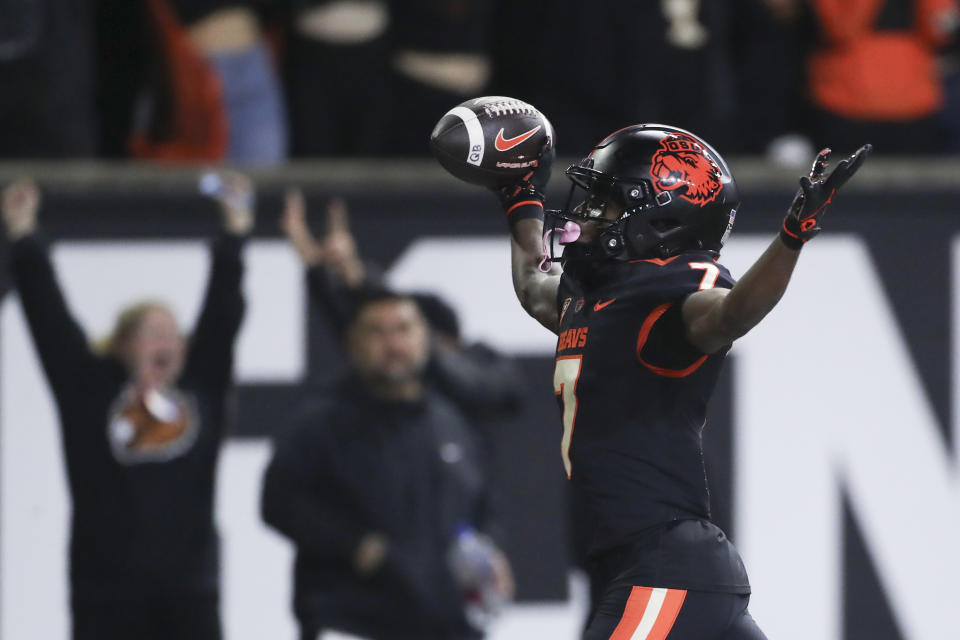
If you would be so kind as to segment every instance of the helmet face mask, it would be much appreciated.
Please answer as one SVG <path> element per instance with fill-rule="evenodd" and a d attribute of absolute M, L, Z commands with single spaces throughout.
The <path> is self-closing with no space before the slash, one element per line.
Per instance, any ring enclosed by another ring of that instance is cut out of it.
<path fill-rule="evenodd" d="M 726 163 L 707 143 L 687 131 L 663 125 L 636 125 L 618 131 L 601 141 L 587 157 L 567 169 L 566 174 L 573 184 L 563 210 L 552 211 L 545 230 L 558 219 L 578 223 L 597 221 L 600 231 L 581 240 L 580 254 L 588 258 L 623 260 L 658 258 L 664 259 L 688 250 L 704 250 L 717 256 L 731 228 L 739 202 L 739 194 Z M 590 247 L 581 246 L 588 240 Z"/>
<path fill-rule="evenodd" d="M 585 199 L 572 209 L 570 211 L 571 216 L 576 219 L 586 221 L 608 220 L 607 209 L 613 206 L 609 199 L 603 197 L 597 193 L 588 193 Z"/>
<path fill-rule="evenodd" d="M 624 209 L 615 199 L 606 185 L 595 184 L 591 181 L 588 188 L 582 182 L 571 177 L 572 185 L 562 210 L 546 210 L 544 222 L 545 242 L 545 253 L 551 261 L 558 261 L 555 243 L 546 241 L 547 236 L 573 225 L 578 229 L 573 242 L 567 243 L 560 240 L 559 244 L 576 244 L 582 255 L 594 256 L 596 246 L 604 246 L 596 240 L 602 235 L 614 233 Z M 556 233 L 555 238 L 563 238 L 562 233 Z M 610 256 L 598 256 L 605 258 Z"/>

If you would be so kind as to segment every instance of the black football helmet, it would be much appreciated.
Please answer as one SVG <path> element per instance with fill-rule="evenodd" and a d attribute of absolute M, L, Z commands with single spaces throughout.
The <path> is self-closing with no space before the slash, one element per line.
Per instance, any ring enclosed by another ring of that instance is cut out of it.
<path fill-rule="evenodd" d="M 580 254 L 591 258 L 623 260 L 670 257 L 686 250 L 702 250 L 718 255 L 732 228 L 741 197 L 729 168 L 721 156 L 707 143 L 688 131 L 661 124 L 641 124 L 624 128 L 606 137 L 583 160 L 565 170 L 572 183 L 570 193 L 563 210 L 548 212 L 562 220 L 577 223 L 592 220 L 601 226 L 596 241 L 587 247 L 578 247 Z M 619 212 L 614 220 L 605 215 L 611 206 Z"/>

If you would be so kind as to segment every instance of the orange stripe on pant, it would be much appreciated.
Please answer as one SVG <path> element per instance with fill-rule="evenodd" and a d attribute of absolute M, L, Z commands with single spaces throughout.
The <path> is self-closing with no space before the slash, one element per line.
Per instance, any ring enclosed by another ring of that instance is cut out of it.
<path fill-rule="evenodd" d="M 625 606 L 623 616 L 608 640 L 665 640 L 673 626 L 686 596 L 686 590 L 655 588 L 634 586 Z"/>

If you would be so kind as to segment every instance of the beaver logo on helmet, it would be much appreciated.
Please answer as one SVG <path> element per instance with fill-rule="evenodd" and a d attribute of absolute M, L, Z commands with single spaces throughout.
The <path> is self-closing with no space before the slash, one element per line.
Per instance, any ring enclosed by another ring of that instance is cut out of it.
<path fill-rule="evenodd" d="M 703 146 L 693 137 L 680 134 L 671 134 L 660 141 L 661 146 L 652 157 L 650 173 L 654 180 L 654 186 L 658 193 L 666 191 L 676 192 L 679 196 L 692 203 L 702 207 L 714 200 L 723 188 L 720 169 L 716 162 L 707 154 Z"/>

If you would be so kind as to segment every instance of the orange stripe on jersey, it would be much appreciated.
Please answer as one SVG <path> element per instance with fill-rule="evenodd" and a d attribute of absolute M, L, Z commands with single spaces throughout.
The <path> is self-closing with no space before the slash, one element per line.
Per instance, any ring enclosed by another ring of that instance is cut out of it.
<path fill-rule="evenodd" d="M 650 597 L 652 592 L 652 588 L 634 587 L 629 596 L 622 616 L 619 623 L 608 640 L 631 640 L 634 632 L 639 626 L 648 605 Z"/>
<path fill-rule="evenodd" d="M 646 362 L 642 357 L 642 351 L 648 339 L 653 326 L 668 309 L 673 306 L 673 303 L 666 303 L 654 309 L 643 322 L 638 337 L 636 349 L 636 354 L 639 361 L 644 367 L 657 374 L 665 377 L 674 378 L 680 378 L 688 376 L 699 368 L 707 360 L 708 355 L 702 356 L 689 366 L 683 369 L 678 370 L 659 367 Z"/>
<path fill-rule="evenodd" d="M 624 613 L 609 640 L 665 640 L 672 629 L 686 596 L 686 590 L 644 587 L 634 586 L 625 607 Z"/>
<path fill-rule="evenodd" d="M 642 262 L 651 263 L 660 266 L 664 266 L 668 264 L 680 256 L 679 255 L 664 259 L 655 258 L 651 259 L 640 259 L 627 261 L 630 263 L 637 263 Z"/>
<path fill-rule="evenodd" d="M 653 627 L 644 640 L 665 640 L 674 624 L 685 599 L 687 591 L 683 590 L 668 589 L 659 614 Z"/>

